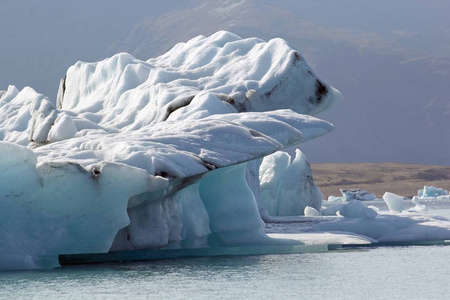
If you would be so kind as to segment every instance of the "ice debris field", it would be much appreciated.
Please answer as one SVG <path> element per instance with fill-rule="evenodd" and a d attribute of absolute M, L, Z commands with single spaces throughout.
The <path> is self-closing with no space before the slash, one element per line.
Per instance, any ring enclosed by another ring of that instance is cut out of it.
<path fill-rule="evenodd" d="M 341 93 L 318 78 L 298 52 L 281 39 L 266 41 L 255 38 L 243 39 L 232 33 L 221 31 L 208 37 L 200 36 L 175 46 L 164 55 L 143 62 L 124 52 L 96 63 L 79 62 L 69 68 L 60 83 L 58 95 L 54 101 L 27 87 L 19 91 L 14 85 L 0 93 L 0 269 L 57 268 L 60 256 L 129 253 L 158 252 L 183 251 L 191 255 L 218 253 L 258 253 L 306 251 L 315 245 L 360 244 L 393 241 L 450 240 L 450 220 L 423 212 L 402 210 L 392 199 L 394 209 L 402 212 L 378 212 L 356 200 L 337 203 L 338 207 L 322 208 L 322 194 L 315 184 L 306 157 L 298 149 L 294 158 L 279 150 L 322 136 L 333 129 L 332 124 L 312 116 L 326 109 L 342 98 Z M 299 226 L 309 219 L 314 219 L 313 226 Z"/>

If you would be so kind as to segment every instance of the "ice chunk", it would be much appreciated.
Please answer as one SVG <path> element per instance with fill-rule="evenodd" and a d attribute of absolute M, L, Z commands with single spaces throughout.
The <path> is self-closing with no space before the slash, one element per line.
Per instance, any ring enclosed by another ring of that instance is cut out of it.
<path fill-rule="evenodd" d="M 342 202 L 344 201 L 343 197 L 335 197 L 337 196 L 330 195 L 327 199 L 328 202 Z"/>
<path fill-rule="evenodd" d="M 50 130 L 48 134 L 48 141 L 52 142 L 54 141 L 58 141 L 68 139 L 74 137 L 78 130 L 72 118 L 68 115 L 64 113 L 60 114 L 59 114 Z"/>
<path fill-rule="evenodd" d="M 319 216 L 321 215 L 319 211 L 318 212 L 315 208 L 308 206 L 306 206 L 304 211 L 304 215 L 307 217 L 314 217 Z"/>
<path fill-rule="evenodd" d="M 360 188 L 356 189 L 341 189 L 342 197 L 345 201 L 359 200 L 362 201 L 371 201 L 376 199 L 376 197 L 374 194 L 370 193 L 364 189 Z"/>
<path fill-rule="evenodd" d="M 291 157 L 285 152 L 278 152 L 264 158 L 260 168 L 260 176 L 261 190 L 260 195 L 262 203 L 270 215 L 275 216 L 284 216 L 303 215 L 306 206 L 310 206 L 317 210 L 321 207 L 323 195 L 315 184 L 313 178 L 311 169 L 303 153 L 297 148 L 296 155 L 291 164 Z"/>
<path fill-rule="evenodd" d="M 339 211 L 339 215 L 343 216 L 343 217 L 352 219 L 355 218 L 374 218 L 377 216 L 377 212 L 374 210 L 365 206 L 364 204 L 357 200 L 353 200 L 345 204 L 343 204 Z"/>
<path fill-rule="evenodd" d="M 412 199 L 412 201 L 415 205 L 414 209 L 418 211 L 424 211 L 426 207 L 426 206 L 421 204 L 419 200 L 419 197 L 415 196 Z"/>
<path fill-rule="evenodd" d="M 432 186 L 424 186 L 424 188 L 418 190 L 418 196 L 422 198 L 428 197 L 433 198 L 446 195 L 450 195 L 448 191 L 441 188 L 437 188 Z"/>
<path fill-rule="evenodd" d="M 400 212 L 404 210 L 405 208 L 404 201 L 403 203 L 404 198 L 400 196 L 393 193 L 386 192 L 383 196 L 383 199 L 388 206 L 389 210 L 394 211 Z"/>
<path fill-rule="evenodd" d="M 322 222 L 314 226 L 314 231 L 325 231 L 353 233 L 366 236 L 374 239 L 380 242 L 407 242 L 430 241 L 441 241 L 450 239 L 450 221 L 442 217 L 421 212 L 410 212 L 404 211 L 400 213 L 380 212 L 376 218 L 366 218 L 354 219 L 340 218 L 334 221 Z M 360 201 L 359 205 L 363 205 Z"/>
<path fill-rule="evenodd" d="M 38 98 L 30 105 L 30 111 L 32 118 L 32 125 L 30 135 L 30 141 L 38 143 L 45 143 L 48 139 L 48 134 L 57 117 L 57 111 L 50 102 L 46 99 Z"/>
<path fill-rule="evenodd" d="M 368 208 L 372 209 L 378 213 L 380 210 L 378 207 L 371 205 L 369 205 Z"/>
<path fill-rule="evenodd" d="M 326 208 L 321 211 L 321 214 L 324 216 L 336 216 L 338 211 L 340 211 L 344 205 L 347 205 L 344 203 L 340 203 L 335 205 L 334 205 L 330 207 Z"/>
<path fill-rule="evenodd" d="M 353 245 L 366 245 L 375 244 L 379 241 L 365 236 L 354 234 L 347 232 L 311 232 L 289 233 L 282 233 L 271 233 L 267 234 L 272 238 L 285 239 L 293 239 L 301 242 L 307 245 L 344 245 L 348 244 Z"/>

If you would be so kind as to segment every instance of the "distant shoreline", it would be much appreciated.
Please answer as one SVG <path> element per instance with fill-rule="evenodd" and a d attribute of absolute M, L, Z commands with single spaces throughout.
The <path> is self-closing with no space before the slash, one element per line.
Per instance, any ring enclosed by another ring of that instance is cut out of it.
<path fill-rule="evenodd" d="M 411 197 L 417 194 L 417 190 L 421 188 L 425 185 L 430 185 L 448 190 L 450 189 L 450 166 L 440 166 L 412 164 L 392 163 L 326 163 L 322 164 L 311 164 L 314 179 L 324 195 L 325 200 L 331 195 L 338 196 L 342 195 L 338 189 L 363 188 L 381 198 L 386 190 L 403 196 Z"/>

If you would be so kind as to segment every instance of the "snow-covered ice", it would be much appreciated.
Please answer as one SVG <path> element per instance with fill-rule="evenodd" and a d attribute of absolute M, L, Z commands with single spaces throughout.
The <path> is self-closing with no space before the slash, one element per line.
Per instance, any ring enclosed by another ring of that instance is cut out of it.
<path fill-rule="evenodd" d="M 266 236 L 260 213 L 266 212 L 259 199 L 259 165 L 256 160 L 282 149 L 328 133 L 334 127 L 329 123 L 311 116 L 326 109 L 342 97 L 338 91 L 317 78 L 300 54 L 280 38 L 266 42 L 257 38 L 243 39 L 229 32 L 222 31 L 207 37 L 201 36 L 179 44 L 162 56 L 143 62 L 124 52 L 99 62 L 91 63 L 79 62 L 69 68 L 65 77 L 61 81 L 56 102 L 27 87 L 21 90 L 11 86 L 1 94 L 0 103 L 0 206 L 2 213 L 0 236 L 2 238 L 0 268 L 30 268 L 57 266 L 57 254 L 92 253 L 152 248 L 215 247 L 286 243 Z M 300 177 L 307 162 L 299 153 L 293 164 L 301 168 L 291 168 L 291 174 Z M 287 186 L 286 190 L 298 191 L 295 181 L 293 186 Z"/>
<path fill-rule="evenodd" d="M 450 220 L 436 215 L 420 212 L 403 211 L 402 213 L 379 212 L 377 216 L 373 218 L 339 218 L 334 221 L 317 223 L 314 227 L 314 231 L 324 232 L 348 232 L 372 238 L 380 242 L 409 242 L 432 241 L 441 241 L 450 239 Z"/>
<path fill-rule="evenodd" d="M 271 216 L 288 216 L 303 215 L 306 207 L 309 206 L 315 210 L 319 210 L 321 206 L 323 195 L 314 182 L 311 169 L 303 153 L 297 149 L 295 158 L 291 162 L 291 158 L 288 153 L 280 151 L 268 156 L 264 157 L 259 170 L 260 188 L 260 194 L 261 202 Z"/>
<path fill-rule="evenodd" d="M 374 218 L 377 216 L 377 212 L 371 208 L 366 207 L 366 206 L 359 201 L 355 200 L 353 200 L 340 207 L 339 212 L 338 210 L 337 214 L 344 217 L 345 218 L 353 219 L 360 218 Z"/>

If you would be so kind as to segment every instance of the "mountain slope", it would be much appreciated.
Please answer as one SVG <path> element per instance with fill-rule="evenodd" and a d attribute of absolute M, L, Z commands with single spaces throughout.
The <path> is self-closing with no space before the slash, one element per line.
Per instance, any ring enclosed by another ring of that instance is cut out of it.
<path fill-rule="evenodd" d="M 408 43 L 377 32 L 361 31 L 349 28 L 330 28 L 300 17 L 296 11 L 290 10 L 287 0 L 278 2 L 242 0 L 243 1 L 195 1 L 192 7 L 163 14 L 158 18 L 136 25 L 126 39 L 116 43 L 110 48 L 109 52 L 127 51 L 142 59 L 153 57 L 167 50 L 174 44 L 200 34 L 208 35 L 220 29 L 230 30 L 244 37 L 255 36 L 263 38 L 282 37 L 301 52 L 319 76 L 343 92 L 346 100 L 320 116 L 336 124 L 335 132 L 326 137 L 301 147 L 312 162 L 379 162 L 394 161 L 406 163 L 439 164 L 450 164 L 450 142 L 448 138 L 450 123 L 449 85 L 450 79 L 450 59 L 417 52 L 417 47 L 408 47 Z M 407 32 L 397 30 L 397 35 L 407 35 Z"/>

